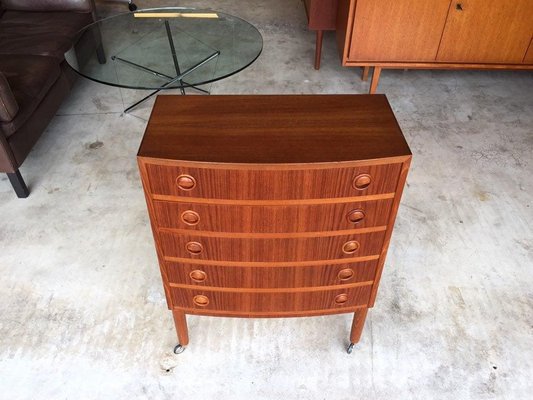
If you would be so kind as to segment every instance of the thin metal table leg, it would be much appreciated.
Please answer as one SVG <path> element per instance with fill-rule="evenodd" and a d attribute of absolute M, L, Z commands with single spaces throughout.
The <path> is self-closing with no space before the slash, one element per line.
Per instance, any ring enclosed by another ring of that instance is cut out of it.
<path fill-rule="evenodd" d="M 208 94 L 210 94 L 210 92 L 204 89 L 200 88 L 197 86 L 191 85 L 189 84 L 185 81 L 182 82 L 189 88 L 194 89 L 201 92 Z"/>
<path fill-rule="evenodd" d="M 159 88 L 147 96 L 137 102 L 123 111 L 127 113 L 138 105 L 167 87 L 178 81 L 182 83 L 184 77 L 191 73 L 202 66 L 220 55 L 220 51 L 216 51 L 216 52 L 207 57 L 199 63 L 192 67 L 187 70 L 163 85 Z"/>
<path fill-rule="evenodd" d="M 114 61 L 118 61 L 126 64 L 133 67 L 152 74 L 159 77 L 169 79 L 174 79 L 174 77 L 164 74 L 152 69 L 122 58 L 117 56 L 113 56 L 110 58 Z M 190 88 L 195 89 L 204 93 L 209 94 L 209 91 L 200 88 L 194 85 L 189 84 L 183 80 L 183 84 Z"/>
<path fill-rule="evenodd" d="M 148 72 L 154 75 L 162 78 L 173 79 L 174 77 L 164 74 L 149 68 L 130 61 L 117 56 L 113 56 L 110 58 L 114 61 L 119 61 L 128 65 L 146 72 Z"/>
<path fill-rule="evenodd" d="M 164 89 L 162 88 L 160 89 L 159 89 L 146 96 L 140 100 L 135 103 L 124 110 L 124 113 L 129 113 L 129 111 L 133 109 L 139 105 L 140 104 L 147 100 L 151 97 L 156 94 L 160 91 Z"/>
<path fill-rule="evenodd" d="M 165 20 L 165 25 L 168 39 L 172 55 L 176 73 L 179 76 L 181 73 L 177 57 L 173 40 L 170 27 L 168 20 Z M 180 89 L 182 95 L 186 95 L 185 90 L 182 86 Z M 180 84 L 182 85 L 183 83 L 180 79 Z"/>

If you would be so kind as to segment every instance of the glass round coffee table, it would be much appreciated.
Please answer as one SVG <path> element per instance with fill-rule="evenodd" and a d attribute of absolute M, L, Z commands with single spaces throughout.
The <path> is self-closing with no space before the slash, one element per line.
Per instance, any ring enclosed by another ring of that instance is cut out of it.
<path fill-rule="evenodd" d="M 167 89 L 180 89 L 184 95 L 186 87 L 208 93 L 199 86 L 225 78 L 242 70 L 254 62 L 261 53 L 263 44 L 262 36 L 254 26 L 239 18 L 216 11 L 187 8 L 157 8 L 116 15 L 93 23 L 80 31 L 71 49 L 64 56 L 69 65 L 82 76 L 97 82 L 123 88 L 153 90 L 149 95 L 127 108 L 125 113 L 160 91 Z"/>

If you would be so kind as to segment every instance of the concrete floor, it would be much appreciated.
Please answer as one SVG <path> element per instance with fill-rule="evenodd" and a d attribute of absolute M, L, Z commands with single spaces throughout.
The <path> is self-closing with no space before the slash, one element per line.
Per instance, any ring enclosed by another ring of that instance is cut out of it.
<path fill-rule="evenodd" d="M 189 317 L 191 344 L 183 354 L 176 356 L 170 352 L 176 341 L 172 318 L 166 307 L 135 158 L 151 105 L 147 104 L 128 116 L 121 113 L 125 104 L 143 95 L 80 80 L 21 169 L 32 192 L 27 200 L 16 199 L 4 174 L 0 179 L 0 399 L 354 399 L 529 399 L 533 388 L 533 200 L 533 74 L 524 72 L 384 71 L 378 92 L 387 94 L 413 152 L 414 158 L 375 308 L 370 311 L 360 344 L 350 356 L 345 351 L 351 319 L 349 315 L 294 319 L 239 319 Z M 300 0 L 227 0 L 215 2 L 138 1 L 139 6 L 173 4 L 212 7 L 241 17 L 256 25 L 264 36 L 264 52 L 258 61 L 240 74 L 210 86 L 211 93 L 366 93 L 369 84 L 359 81 L 359 70 L 340 67 L 332 34 L 326 34 L 321 72 L 312 68 L 314 35 L 306 30 L 304 12 Z M 124 9 L 124 4 L 100 3 L 101 16 Z"/>

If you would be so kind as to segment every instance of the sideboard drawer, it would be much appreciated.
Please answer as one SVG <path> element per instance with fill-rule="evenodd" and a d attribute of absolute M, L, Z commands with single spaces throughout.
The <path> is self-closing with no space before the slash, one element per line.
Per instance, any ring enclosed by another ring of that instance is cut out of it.
<path fill-rule="evenodd" d="M 179 235 L 161 230 L 159 234 L 161 248 L 164 256 L 202 260 L 254 262 L 273 262 L 342 259 L 380 254 L 385 234 L 385 230 L 376 232 L 361 234 L 317 237 L 258 239 L 186 235 Z"/>
<path fill-rule="evenodd" d="M 299 292 L 290 291 L 276 292 L 262 292 L 258 293 L 242 291 L 237 292 L 196 289 L 171 288 L 171 295 L 173 307 L 199 311 L 218 311 L 252 313 L 270 312 L 274 314 L 282 310 L 286 312 L 295 312 L 340 309 L 367 305 L 369 299 L 372 285 L 353 288 Z"/>
<path fill-rule="evenodd" d="M 349 197 L 387 193 L 394 193 L 399 175 L 401 164 L 395 164 L 373 165 L 347 168 L 272 170 L 217 169 L 199 168 L 193 168 L 181 166 L 151 164 L 147 163 L 146 167 L 149 183 L 149 189 L 152 194 L 197 198 L 245 200 L 249 199 L 258 200 L 311 199 Z"/>
<path fill-rule="evenodd" d="M 265 233 L 300 232 L 315 232 L 337 230 L 345 230 L 368 227 L 387 225 L 393 199 L 375 201 L 342 203 L 314 205 L 285 206 L 245 206 L 159 201 L 153 202 L 155 216 L 158 227 L 218 232 Z"/>
<path fill-rule="evenodd" d="M 166 262 L 165 267 L 169 282 L 173 284 L 179 284 L 215 287 L 240 288 L 292 288 L 339 285 L 373 281 L 376 274 L 377 260 L 363 262 L 329 265 L 289 267 L 234 267 L 211 265 L 203 265 Z"/>

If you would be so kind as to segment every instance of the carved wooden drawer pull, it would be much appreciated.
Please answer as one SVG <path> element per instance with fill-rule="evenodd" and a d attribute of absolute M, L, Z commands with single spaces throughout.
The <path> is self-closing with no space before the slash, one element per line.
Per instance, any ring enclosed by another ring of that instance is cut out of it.
<path fill-rule="evenodd" d="M 365 218 L 365 214 L 363 210 L 359 209 L 353 209 L 355 210 L 351 210 L 347 215 L 347 218 L 350 223 L 356 224 L 361 222 Z"/>
<path fill-rule="evenodd" d="M 181 220 L 186 224 L 190 226 L 192 226 L 196 225 L 200 222 L 200 218 L 199 214 L 194 211 L 188 210 L 181 214 Z"/>
<path fill-rule="evenodd" d="M 354 276 L 354 272 L 352 269 L 348 268 L 339 271 L 338 276 L 339 280 L 344 281 L 352 279 Z"/>
<path fill-rule="evenodd" d="M 349 241 L 344 244 L 342 249 L 345 254 L 352 254 L 356 252 L 359 248 L 360 246 L 358 242 L 354 240 L 353 241 Z"/>
<path fill-rule="evenodd" d="M 206 280 L 207 276 L 207 275 L 204 271 L 198 270 L 194 270 L 189 273 L 189 277 L 195 282 L 203 282 Z"/>
<path fill-rule="evenodd" d="M 186 249 L 190 254 L 194 255 L 198 255 L 203 252 L 203 247 L 201 243 L 195 242 L 188 242 L 186 245 Z"/>
<path fill-rule="evenodd" d="M 348 295 L 345 293 L 341 294 L 340 294 L 335 297 L 335 304 L 340 305 L 341 305 L 347 302 L 348 300 Z"/>
<path fill-rule="evenodd" d="M 354 178 L 353 183 L 353 187 L 358 190 L 362 190 L 367 189 L 370 185 L 372 181 L 372 179 L 370 175 L 366 174 L 361 174 Z"/>
<path fill-rule="evenodd" d="M 203 307 L 207 306 L 209 303 L 209 299 L 207 296 L 201 295 L 195 295 L 193 299 L 193 303 L 198 306 Z"/>
<path fill-rule="evenodd" d="M 186 191 L 194 189 L 196 185 L 196 181 L 192 176 L 188 175 L 181 175 L 177 177 L 176 182 L 177 186 L 182 190 Z"/>

